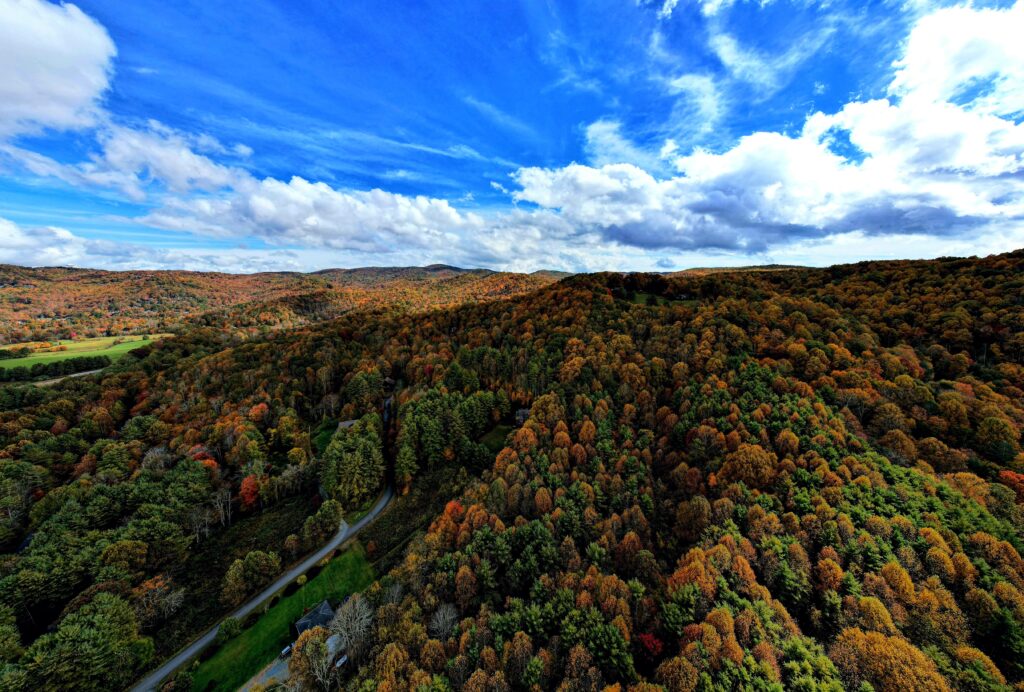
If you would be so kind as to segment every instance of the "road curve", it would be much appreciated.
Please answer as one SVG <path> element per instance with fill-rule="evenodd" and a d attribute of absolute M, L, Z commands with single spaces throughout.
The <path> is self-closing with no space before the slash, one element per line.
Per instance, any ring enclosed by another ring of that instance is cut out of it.
<path fill-rule="evenodd" d="M 272 598 L 272 596 L 301 574 L 305 572 L 343 543 L 353 537 L 383 511 L 394 497 L 393 489 L 388 487 L 368 513 L 351 526 L 343 520 L 336 535 L 319 550 L 285 573 L 251 600 L 227 616 L 242 619 Z M 216 625 L 138 682 L 131 688 L 132 692 L 151 692 L 158 689 L 161 682 L 198 655 L 214 641 L 220 624 Z"/>

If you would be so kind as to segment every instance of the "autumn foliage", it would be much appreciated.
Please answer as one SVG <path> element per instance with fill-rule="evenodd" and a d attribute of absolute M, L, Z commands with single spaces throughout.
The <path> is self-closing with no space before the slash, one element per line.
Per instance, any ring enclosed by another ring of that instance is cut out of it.
<path fill-rule="evenodd" d="M 310 513 L 283 545 L 265 546 L 228 564 L 216 595 L 224 607 L 243 599 L 279 571 L 281 559 L 316 547 L 337 527 L 343 513 L 372 499 L 388 478 L 411 498 L 431 495 L 439 478 L 462 478 L 460 496 L 437 497 L 415 526 L 388 525 L 379 578 L 362 596 L 358 624 L 342 628 L 361 655 L 350 668 L 323 682 L 323 631 L 306 638 L 295 676 L 308 687 L 344 685 L 346 689 L 588 690 L 593 689 L 1005 690 L 1024 684 L 1024 470 L 1020 434 L 1024 419 L 1024 252 L 979 259 L 866 263 L 822 269 L 659 275 L 581 274 L 511 298 L 401 314 L 373 303 L 330 320 L 259 334 L 209 321 L 149 348 L 94 380 L 84 379 L 47 390 L 11 386 L 0 390 L 0 539 L 8 552 L 0 563 L 0 688 L 29 689 L 60 678 L 59 656 L 92 637 L 105 643 L 84 666 L 92 670 L 124 660 L 134 674 L 149 664 L 147 641 L 160 641 L 188 579 L 192 552 L 231 529 L 239 514 L 255 520 L 299 498 Z"/>

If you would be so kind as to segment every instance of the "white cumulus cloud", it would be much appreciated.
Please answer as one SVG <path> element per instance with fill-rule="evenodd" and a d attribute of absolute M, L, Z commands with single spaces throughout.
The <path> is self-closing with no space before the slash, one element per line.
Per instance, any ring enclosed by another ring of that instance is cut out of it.
<path fill-rule="evenodd" d="M 584 149 L 591 164 L 600 166 L 610 163 L 628 162 L 636 164 L 648 170 L 655 170 L 661 168 L 663 164 L 659 156 L 653 154 L 627 138 L 622 132 L 622 125 L 617 120 L 603 119 L 592 123 L 585 128 Z"/>
<path fill-rule="evenodd" d="M 68 265 L 80 260 L 85 253 L 85 241 L 75 236 L 69 230 L 52 227 L 25 229 L 6 219 L 0 217 L 0 263 L 10 263 L 24 265 L 45 266 Z"/>
<path fill-rule="evenodd" d="M 398 246 L 435 246 L 459 242 L 455 232 L 470 230 L 480 226 L 480 219 L 472 214 L 460 213 L 445 200 L 420 196 L 411 197 L 376 189 L 368 191 L 345 191 L 336 189 L 322 182 L 311 182 L 297 176 L 286 182 L 271 178 L 242 180 L 227 194 L 212 197 L 173 198 L 143 219 L 149 225 L 178 230 L 191 230 L 218 235 L 252 235 L 280 244 L 355 250 L 385 252 Z"/>
<path fill-rule="evenodd" d="M 147 127 L 138 129 L 108 123 L 95 132 L 98 148 L 84 162 L 64 163 L 12 144 L 0 144 L 0 153 L 35 175 L 54 177 L 74 185 L 87 185 L 119 190 L 133 200 L 144 200 L 150 187 L 155 184 L 161 188 L 180 194 L 195 190 L 212 191 L 233 186 L 249 175 L 243 170 L 218 163 L 194 149 L 224 150 L 221 144 L 208 135 L 189 136 L 151 121 Z"/>
<path fill-rule="evenodd" d="M 116 47 L 105 29 L 73 4 L 55 4 L 38 0 L 0 0 L 0 137 L 46 129 L 73 129 L 93 125 L 100 115 L 100 99 L 109 86 Z"/>
<path fill-rule="evenodd" d="M 892 94 L 908 99 L 935 102 L 966 100 L 971 110 L 1007 116 L 1024 114 L 1024 2 L 1019 1 L 1008 10 L 988 9 L 975 9 L 967 5 L 941 9 L 921 18 L 908 39 L 903 56 L 896 64 L 898 70 L 890 88 Z"/>
<path fill-rule="evenodd" d="M 67 229 L 52 226 L 38 227 L 21 226 L 0 216 L 0 263 L 11 263 L 26 266 L 63 266 L 96 267 L 117 270 L 162 269 L 182 269 L 244 273 L 264 271 L 299 270 L 323 267 L 323 256 L 304 256 L 300 253 L 284 249 L 258 249 L 232 248 L 213 251 L 187 248 L 166 248 L 85 238 Z"/>

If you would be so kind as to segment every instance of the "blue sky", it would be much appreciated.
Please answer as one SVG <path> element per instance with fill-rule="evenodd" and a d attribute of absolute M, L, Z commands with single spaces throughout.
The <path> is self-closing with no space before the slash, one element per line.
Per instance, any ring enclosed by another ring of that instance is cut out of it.
<path fill-rule="evenodd" d="M 773 262 L 823 264 L 875 257 L 960 255 L 1002 251 L 1024 245 L 1024 53 L 1024 3 L 856 3 L 777 0 L 377 3 L 341 2 L 82 2 L 60 5 L 40 0 L 0 0 L 0 261 L 22 264 L 211 269 L 235 271 L 440 262 L 505 269 L 660 269 Z"/>

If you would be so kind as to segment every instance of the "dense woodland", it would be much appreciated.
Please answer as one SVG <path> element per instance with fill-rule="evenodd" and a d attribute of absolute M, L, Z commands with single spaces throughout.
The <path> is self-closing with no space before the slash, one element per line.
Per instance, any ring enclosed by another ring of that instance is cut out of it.
<path fill-rule="evenodd" d="M 0 397 L 0 689 L 122 689 L 167 654 L 191 630 L 196 594 L 211 570 L 225 612 L 331 533 L 341 515 L 373 497 L 390 478 L 411 497 L 437 486 L 433 479 L 460 470 L 471 479 L 366 592 L 349 600 L 332 623 L 354 662 L 341 676 L 320 675 L 326 628 L 307 631 L 292 654 L 293 681 L 309 689 L 566 690 L 1010 690 L 1024 684 L 1024 454 L 1024 252 L 981 259 L 865 263 L 831 268 L 673 275 L 579 274 L 507 300 L 477 302 L 417 314 L 371 303 L 330 321 L 256 334 L 203 318 L 171 339 L 139 348 L 100 375 L 65 381 L 54 387 L 7 386 Z M 216 568 L 201 556 L 243 524 L 300 506 L 295 528 Z M 524 406 L 530 414 L 496 453 L 482 439 Z M 188 690 L 187 671 L 168 686 Z"/>

